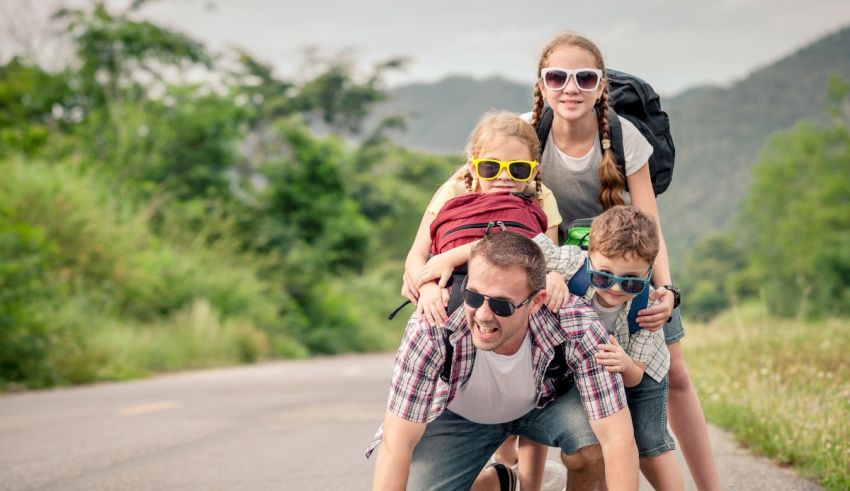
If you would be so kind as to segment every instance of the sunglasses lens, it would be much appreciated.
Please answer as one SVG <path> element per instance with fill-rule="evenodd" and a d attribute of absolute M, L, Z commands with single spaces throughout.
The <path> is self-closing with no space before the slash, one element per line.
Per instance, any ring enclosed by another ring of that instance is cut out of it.
<path fill-rule="evenodd" d="M 530 178 L 532 170 L 532 164 L 529 162 L 512 162 L 509 167 L 509 172 L 511 176 L 516 180 L 526 180 Z"/>
<path fill-rule="evenodd" d="M 637 279 L 625 279 L 620 282 L 621 289 L 624 293 L 633 294 L 637 294 L 642 292 L 644 288 L 645 284 L 643 280 Z"/>
<path fill-rule="evenodd" d="M 603 289 L 608 289 L 612 287 L 613 282 L 611 278 L 603 273 L 594 271 L 590 273 L 590 281 L 592 286 L 596 288 Z"/>
<path fill-rule="evenodd" d="M 575 79 L 577 84 L 580 89 L 585 90 L 591 90 L 595 89 L 598 85 L 599 81 L 599 76 L 594 72 L 586 70 L 575 73 Z"/>
<path fill-rule="evenodd" d="M 468 305 L 473 308 L 478 308 L 482 306 L 484 301 L 484 296 L 476 292 L 466 289 L 464 291 L 464 302 Z"/>
<path fill-rule="evenodd" d="M 492 179 L 497 177 L 501 169 L 500 162 L 483 160 L 478 162 L 477 169 L 478 176 L 484 179 Z"/>
<path fill-rule="evenodd" d="M 544 78 L 544 83 L 548 88 L 553 89 L 558 89 L 563 88 L 566 84 L 568 77 L 568 73 L 561 70 L 550 70 L 545 73 Z"/>
<path fill-rule="evenodd" d="M 503 299 L 491 298 L 489 301 L 489 305 L 492 312 L 496 315 L 502 317 L 507 317 L 512 315 L 514 311 L 513 305 L 509 302 Z"/>

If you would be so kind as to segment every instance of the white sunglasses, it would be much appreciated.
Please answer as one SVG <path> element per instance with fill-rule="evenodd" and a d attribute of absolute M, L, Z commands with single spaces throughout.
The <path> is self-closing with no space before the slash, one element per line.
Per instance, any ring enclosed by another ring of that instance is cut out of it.
<path fill-rule="evenodd" d="M 543 68 L 540 75 L 546 88 L 554 91 L 563 90 L 568 83 L 571 75 L 575 78 L 576 85 L 580 90 L 587 91 L 593 91 L 597 89 L 602 78 L 602 71 L 594 68 L 587 68 L 571 69 L 554 67 Z"/>

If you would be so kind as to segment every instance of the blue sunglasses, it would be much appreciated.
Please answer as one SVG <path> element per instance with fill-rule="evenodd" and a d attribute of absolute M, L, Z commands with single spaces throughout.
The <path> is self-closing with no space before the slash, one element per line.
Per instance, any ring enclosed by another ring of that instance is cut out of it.
<path fill-rule="evenodd" d="M 652 267 L 650 267 L 647 277 L 643 279 L 630 276 L 623 277 L 614 275 L 610 273 L 592 269 L 588 258 L 587 263 L 587 269 L 590 279 L 590 283 L 594 288 L 606 290 L 612 288 L 614 284 L 618 284 L 623 293 L 635 295 L 643 292 L 650 282 L 652 275 Z"/>

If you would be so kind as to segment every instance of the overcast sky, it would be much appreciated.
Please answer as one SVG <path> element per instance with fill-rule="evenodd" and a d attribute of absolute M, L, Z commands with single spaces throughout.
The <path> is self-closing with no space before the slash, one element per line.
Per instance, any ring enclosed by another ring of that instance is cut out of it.
<path fill-rule="evenodd" d="M 533 79 L 539 50 L 552 35 L 567 28 L 588 36 L 600 45 L 609 67 L 625 70 L 649 79 L 658 91 L 669 96 L 691 86 L 707 83 L 727 84 L 787 55 L 830 32 L 850 24 L 850 0 L 609 0 L 513 1 L 497 0 L 359 0 L 158 0 L 143 8 L 142 13 L 158 22 L 187 32 L 216 49 L 239 45 L 261 60 L 275 66 L 281 76 L 291 77 L 302 61 L 302 49 L 313 45 L 326 54 L 352 49 L 364 66 L 390 57 L 407 56 L 413 60 L 405 72 L 388 79 L 393 84 L 435 80 L 450 74 L 468 74 L 481 78 L 498 75 L 528 84 Z M 109 3 L 122 6 L 127 1 L 115 0 Z"/>

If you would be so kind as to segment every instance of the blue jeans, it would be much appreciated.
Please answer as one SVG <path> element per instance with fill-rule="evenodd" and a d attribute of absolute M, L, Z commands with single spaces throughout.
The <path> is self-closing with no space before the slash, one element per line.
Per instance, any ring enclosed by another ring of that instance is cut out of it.
<path fill-rule="evenodd" d="M 669 345 L 679 341 L 679 340 L 685 336 L 685 332 L 683 327 L 679 308 L 675 308 L 672 313 L 670 322 L 664 324 L 663 328 L 665 339 L 665 343 Z"/>
<path fill-rule="evenodd" d="M 626 388 L 626 396 L 632 419 L 634 434 L 640 458 L 654 457 L 675 449 L 675 443 L 667 428 L 667 401 L 669 384 L 667 375 L 658 383 L 648 375 L 644 375 L 640 383 L 634 387 Z"/>
<path fill-rule="evenodd" d="M 560 396 L 543 408 L 537 408 L 516 420 L 500 424 L 481 424 L 475 423 L 447 410 L 435 420 L 428 424 L 422 438 L 415 448 L 413 453 L 408 483 L 408 490 L 465 490 L 470 488 L 475 478 L 501 443 L 510 435 L 519 435 L 549 446 L 560 447 L 564 453 L 570 454 L 585 446 L 597 444 L 598 440 L 590 427 L 588 417 L 581 403 L 577 389 L 572 388 L 565 394 Z"/>

